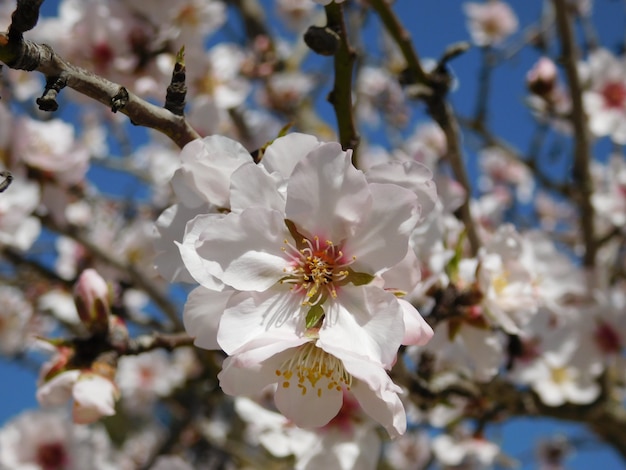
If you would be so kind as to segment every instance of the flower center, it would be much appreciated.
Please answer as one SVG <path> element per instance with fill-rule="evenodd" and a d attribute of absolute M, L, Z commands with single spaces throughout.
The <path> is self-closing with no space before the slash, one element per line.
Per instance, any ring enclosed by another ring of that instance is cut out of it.
<path fill-rule="evenodd" d="M 606 354 L 618 354 L 622 348 L 622 342 L 619 334 L 609 323 L 601 322 L 597 327 L 594 336 L 596 343 L 602 352 Z"/>
<path fill-rule="evenodd" d="M 551 377 L 553 381 L 557 384 L 562 384 L 571 379 L 570 374 L 567 368 L 563 367 L 555 367 L 551 369 Z"/>
<path fill-rule="evenodd" d="M 341 360 L 327 353 L 310 342 L 299 347 L 293 356 L 284 362 L 280 368 L 275 371 L 276 375 L 284 379 L 281 385 L 284 388 L 290 388 L 295 381 L 295 386 L 300 390 L 302 395 L 313 393 L 321 398 L 324 389 L 329 390 L 342 391 L 344 387 L 349 391 L 352 383 L 352 377 L 345 369 Z"/>
<path fill-rule="evenodd" d="M 38 447 L 36 457 L 36 463 L 40 465 L 43 470 L 62 470 L 68 463 L 68 458 L 65 447 L 61 442 L 51 442 L 49 443 L 43 444 Z"/>
<path fill-rule="evenodd" d="M 623 83 L 615 82 L 609 82 L 602 90 L 602 94 L 605 100 L 606 106 L 609 108 L 622 108 L 626 100 L 626 87 Z"/>
<path fill-rule="evenodd" d="M 291 288 L 292 292 L 305 293 L 305 297 L 302 304 L 306 306 L 314 306 L 323 303 L 328 297 L 337 298 L 337 285 L 346 279 L 350 273 L 346 268 L 357 258 L 353 257 L 349 262 L 345 262 L 344 253 L 329 240 L 322 241 L 316 236 L 311 240 L 302 238 L 302 248 L 298 249 L 286 240 L 284 242 L 286 246 L 281 248 L 291 262 L 291 266 L 283 270 L 288 275 L 279 282 L 292 284 Z"/>

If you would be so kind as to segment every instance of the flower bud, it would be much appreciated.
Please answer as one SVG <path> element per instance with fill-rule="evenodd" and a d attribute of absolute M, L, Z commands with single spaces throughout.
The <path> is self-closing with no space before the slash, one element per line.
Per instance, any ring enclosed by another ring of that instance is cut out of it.
<path fill-rule="evenodd" d="M 526 76 L 527 87 L 532 93 L 544 98 L 548 99 L 555 89 L 557 81 L 557 68 L 553 61 L 546 57 L 541 57 Z"/>
<path fill-rule="evenodd" d="M 109 289 L 107 284 L 101 276 L 93 269 L 86 269 L 81 273 L 74 290 L 74 298 L 79 316 L 82 322 L 92 334 L 106 334 L 108 331 L 110 310 L 109 305 Z"/>

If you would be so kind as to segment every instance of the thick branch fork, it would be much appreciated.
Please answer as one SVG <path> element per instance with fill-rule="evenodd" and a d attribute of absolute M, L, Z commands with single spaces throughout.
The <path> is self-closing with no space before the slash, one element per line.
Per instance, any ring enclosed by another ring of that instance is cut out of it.
<path fill-rule="evenodd" d="M 189 124 L 184 117 L 177 115 L 166 109 L 152 104 L 140 98 L 119 85 L 79 67 L 70 64 L 53 51 L 50 46 L 33 42 L 28 40 L 17 41 L 10 41 L 7 33 L 0 33 L 0 60 L 10 68 L 20 70 L 37 71 L 45 75 L 47 82 L 61 82 L 66 86 L 107 106 L 115 112 L 119 111 L 128 116 L 133 124 L 154 129 L 166 135 L 180 147 L 200 136 Z"/>

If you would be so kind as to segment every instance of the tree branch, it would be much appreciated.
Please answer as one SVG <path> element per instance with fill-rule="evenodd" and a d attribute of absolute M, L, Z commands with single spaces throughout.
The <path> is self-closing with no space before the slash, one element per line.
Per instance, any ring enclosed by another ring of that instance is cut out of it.
<path fill-rule="evenodd" d="M 572 175 L 578 191 L 575 196 L 580 213 L 580 225 L 585 249 L 583 263 L 586 268 L 593 268 L 595 264 L 595 259 L 598 246 L 595 240 L 594 211 L 591 201 L 591 197 L 593 190 L 593 184 L 590 172 L 590 164 L 591 158 L 587 120 L 582 101 L 582 89 L 576 63 L 578 59 L 576 45 L 570 17 L 568 12 L 569 8 L 565 0 L 553 0 L 556 13 L 556 21 L 562 47 L 562 60 L 564 65 L 572 101 L 571 121 L 574 128 L 575 141 L 573 171 Z"/>
<path fill-rule="evenodd" d="M 27 40 L 14 41 L 7 33 L 0 33 L 0 61 L 4 62 L 9 68 L 20 70 L 37 71 L 45 75 L 48 83 L 58 83 L 59 78 L 63 79 L 64 85 L 111 108 L 113 112 L 119 111 L 128 116 L 133 124 L 154 129 L 166 135 L 180 147 L 201 136 L 188 124 L 184 117 L 176 115 L 168 110 L 152 104 L 129 92 L 123 87 L 108 80 L 67 62 L 53 51 L 52 47 Z M 47 93 L 43 97 L 45 103 L 49 104 L 50 100 Z"/>
<path fill-rule="evenodd" d="M 428 107 L 429 114 L 441 128 L 446 136 L 448 160 L 456 179 L 466 191 L 467 197 L 464 203 L 457 211 L 457 216 L 463 221 L 467 234 L 472 254 L 476 254 L 480 246 L 480 241 L 470 212 L 471 188 L 463 160 L 461 147 L 459 126 L 451 106 L 446 99 L 451 79 L 446 69 L 446 61 L 467 49 L 456 45 L 452 48 L 453 53 L 446 53 L 438 65 L 432 73 L 428 74 L 423 70 L 418 56 L 410 39 L 410 35 L 402 25 L 388 2 L 384 0 L 370 0 L 372 6 L 377 12 L 388 32 L 397 43 L 407 64 L 407 71 L 403 80 L 420 87 L 417 97 L 424 99 Z"/>
<path fill-rule="evenodd" d="M 356 56 L 355 52 L 349 44 L 347 31 L 343 15 L 343 5 L 333 2 L 325 7 L 328 28 L 338 34 L 339 39 L 334 56 L 334 86 L 328 97 L 328 101 L 333 105 L 335 112 L 339 134 L 339 140 L 344 150 L 353 149 L 352 159 L 354 166 L 358 164 L 357 152 L 359 141 L 353 114 L 352 92 L 353 69 Z"/>

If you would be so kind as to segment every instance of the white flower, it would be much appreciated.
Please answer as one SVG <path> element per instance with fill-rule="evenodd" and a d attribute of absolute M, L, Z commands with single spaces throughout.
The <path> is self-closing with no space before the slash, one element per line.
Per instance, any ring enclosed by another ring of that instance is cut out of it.
<path fill-rule="evenodd" d="M 147 413 L 158 397 L 166 397 L 185 380 L 185 372 L 174 365 L 169 355 L 164 350 L 155 350 L 134 356 L 124 356 L 119 359 L 116 381 L 119 386 L 124 406 L 131 413 Z"/>
<path fill-rule="evenodd" d="M 318 144 L 308 136 L 292 135 L 286 142 L 305 145 L 299 161 L 292 163 L 299 147 L 283 148 L 279 138 L 265 153 L 266 166 L 244 165 L 232 174 L 230 204 L 233 211 L 226 215 L 208 215 L 201 219 L 203 229 L 195 243 L 198 255 L 206 261 L 197 269 L 187 265 L 195 279 L 210 289 L 215 289 L 214 277 L 236 292 L 228 301 L 221 321 L 219 343 L 229 354 L 264 330 L 296 316 L 300 328 L 317 326 L 343 331 L 347 349 L 351 348 L 388 366 L 393 363 L 397 349 L 405 334 L 403 317 L 416 310 L 400 303 L 396 297 L 379 286 L 374 279 L 402 261 L 407 254 L 409 236 L 417 217 L 417 200 L 412 192 L 393 184 L 368 183 L 365 176 L 351 165 L 349 156 L 336 144 Z M 373 330 L 377 315 L 383 309 L 396 319 L 385 335 Z M 224 324 L 242 320 L 250 324 L 236 337 L 230 338 Z M 286 181 L 276 172 L 268 173 L 274 164 L 283 171 L 293 170 Z M 422 322 L 422 335 L 429 336 L 429 328 Z M 201 337 L 203 331 L 191 331 L 194 336 Z"/>
<path fill-rule="evenodd" d="M 478 470 L 485 470 L 490 468 L 494 465 L 496 458 L 500 453 L 499 447 L 494 443 L 483 439 L 466 436 L 451 436 L 447 434 L 442 434 L 433 438 L 432 445 L 432 449 L 434 454 L 438 461 L 447 466 L 460 466 L 465 469 Z"/>
<path fill-rule="evenodd" d="M 283 324 L 282 328 L 277 328 L 258 338 L 241 351 L 227 358 L 219 375 L 220 385 L 225 393 L 232 395 L 254 395 L 260 393 L 267 385 L 276 384 L 275 402 L 279 411 L 299 427 L 317 427 L 324 426 L 339 413 L 344 401 L 344 392 L 348 392 L 354 397 L 365 412 L 385 427 L 391 436 L 398 436 L 406 430 L 406 418 L 403 406 L 398 396 L 401 389 L 392 382 L 380 364 L 346 350 L 331 330 L 310 331 L 305 335 L 293 333 L 293 324 Z"/>
<path fill-rule="evenodd" d="M 84 178 L 88 168 L 90 155 L 87 148 L 78 143 L 75 139 L 73 126 L 59 119 L 55 119 L 48 121 L 39 121 L 25 117 L 18 121 L 15 130 L 14 149 L 15 155 L 19 160 L 27 165 L 52 175 L 59 182 L 63 184 L 76 184 Z"/>
<path fill-rule="evenodd" d="M 533 287 L 531 274 L 521 262 L 522 248 L 521 238 L 512 225 L 503 225 L 493 236 L 479 256 L 479 266 L 477 270 L 477 280 L 483 296 L 483 305 L 486 314 L 490 320 L 510 334 L 517 334 L 537 311 L 538 305 L 538 300 Z"/>
<path fill-rule="evenodd" d="M 40 219 L 30 216 L 39 204 L 40 200 L 40 191 L 37 183 L 15 176 L 11 186 L 5 191 L 0 199 L 0 246 L 5 245 L 14 247 L 20 250 L 28 250 L 40 234 L 41 227 Z"/>
<path fill-rule="evenodd" d="M 516 15 L 507 3 L 499 1 L 491 1 L 483 3 L 465 3 L 463 7 L 468 20 L 468 26 L 473 42 L 479 46 L 496 45 L 500 43 L 509 36 L 517 31 L 518 25 L 518 21 Z"/>
<path fill-rule="evenodd" d="M 106 432 L 102 428 L 74 425 L 64 414 L 48 411 L 35 410 L 24 412 L 5 425 L 0 431 L 0 468 L 15 470 L 62 469 L 67 470 L 115 470 L 119 468 L 114 460 L 115 455 Z"/>
<path fill-rule="evenodd" d="M 590 131 L 597 137 L 610 136 L 615 143 L 626 145 L 626 62 L 623 58 L 619 59 L 606 49 L 597 49 L 590 53 L 587 64 L 581 64 L 580 74 L 589 81 L 589 89 L 583 93 L 583 101 L 588 118 Z"/>

